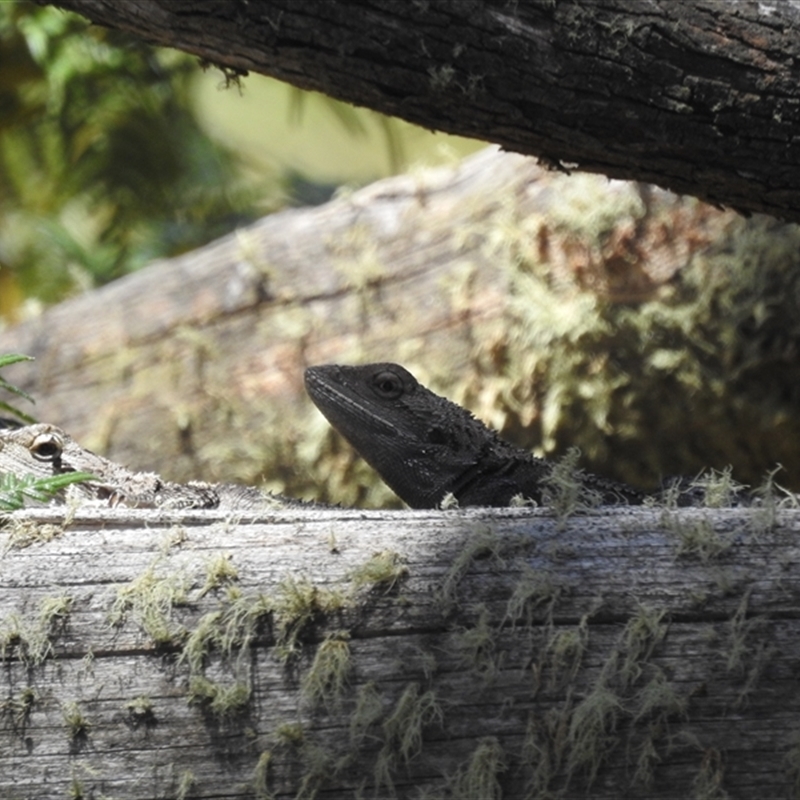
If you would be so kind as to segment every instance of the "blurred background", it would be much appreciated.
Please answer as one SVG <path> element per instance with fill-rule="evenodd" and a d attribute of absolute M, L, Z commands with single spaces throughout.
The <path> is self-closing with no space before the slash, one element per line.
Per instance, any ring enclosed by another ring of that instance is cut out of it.
<path fill-rule="evenodd" d="M 331 430 L 303 394 L 302 369 L 308 363 L 399 360 L 433 389 L 465 405 L 516 444 L 549 458 L 578 445 L 585 468 L 649 489 L 665 477 L 733 466 L 735 478 L 754 485 L 780 462 L 782 483 L 800 490 L 800 228 L 763 217 L 748 218 L 649 186 L 545 171 L 532 159 L 485 150 L 484 144 L 436 134 L 255 75 L 241 76 L 88 24 L 75 15 L 18 1 L 0 5 L 0 353 L 23 352 L 38 360 L 3 368 L 0 378 L 16 384 L 37 399 L 31 415 L 64 427 L 83 444 L 134 468 L 156 470 L 172 480 L 235 480 L 303 497 L 363 506 L 398 506 L 398 500 Z"/>
<path fill-rule="evenodd" d="M 132 37 L 90 25 L 77 15 L 24 2 L 0 2 L 0 319 L 16 322 L 39 302 L 51 303 L 122 276 L 159 257 L 175 255 L 200 246 L 263 215 L 288 206 L 325 203 L 341 185 L 358 186 L 404 170 L 410 165 L 431 165 L 461 157 L 486 145 L 432 132 L 255 74 L 241 80 L 182 52 L 149 46 Z"/>

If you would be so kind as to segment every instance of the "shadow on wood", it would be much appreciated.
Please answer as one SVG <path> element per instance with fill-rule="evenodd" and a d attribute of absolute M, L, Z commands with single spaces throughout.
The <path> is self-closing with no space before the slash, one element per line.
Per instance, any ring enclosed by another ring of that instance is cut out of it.
<path fill-rule="evenodd" d="M 581 798 L 790 797 L 800 777 L 800 635 L 800 582 L 798 578 L 800 512 L 769 507 L 733 510 L 627 508 L 558 520 L 546 510 L 399 512 L 289 509 L 261 519 L 226 519 L 211 511 L 187 514 L 109 509 L 48 510 L 17 511 L 0 530 L 0 639 L 3 687 L 0 696 L 0 796 L 12 798 L 115 797 L 338 797 Z"/>

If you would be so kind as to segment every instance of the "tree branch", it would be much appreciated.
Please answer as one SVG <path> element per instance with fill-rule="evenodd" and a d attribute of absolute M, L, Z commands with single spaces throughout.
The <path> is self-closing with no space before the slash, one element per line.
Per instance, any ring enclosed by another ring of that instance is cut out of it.
<path fill-rule="evenodd" d="M 132 32 L 148 41 L 185 50 L 221 66 L 262 73 L 428 127 L 495 142 L 507 149 L 538 156 L 549 164 L 649 182 L 748 212 L 763 212 L 800 222 L 800 43 L 796 35 L 800 11 L 794 4 L 701 0 L 689 4 L 662 0 L 633 4 L 624 0 L 588 4 L 575 1 L 441 0 L 405 3 L 386 0 L 266 0 L 262 2 L 163 0 L 59 0 L 55 5 L 81 13 L 94 22 Z"/>

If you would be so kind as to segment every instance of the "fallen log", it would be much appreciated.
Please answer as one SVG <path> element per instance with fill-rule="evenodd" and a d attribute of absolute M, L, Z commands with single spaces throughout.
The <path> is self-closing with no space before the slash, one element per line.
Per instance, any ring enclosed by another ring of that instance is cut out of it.
<path fill-rule="evenodd" d="M 176 513 L 97 508 L 25 510 L 9 515 L 0 529 L 0 683 L 0 796 L 44 799 L 70 797 L 286 798 L 290 797 L 581 798 L 790 797 L 800 781 L 800 700 L 796 688 L 800 657 L 800 581 L 797 576 L 799 511 L 779 508 L 774 499 L 747 509 L 624 508 L 559 519 L 547 509 L 416 512 L 286 509 L 262 518 L 230 518 L 211 512 Z"/>

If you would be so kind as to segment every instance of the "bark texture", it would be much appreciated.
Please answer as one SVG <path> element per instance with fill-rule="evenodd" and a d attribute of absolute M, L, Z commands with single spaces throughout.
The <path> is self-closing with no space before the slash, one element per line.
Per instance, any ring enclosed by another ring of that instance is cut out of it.
<path fill-rule="evenodd" d="M 287 510 L 265 519 L 224 519 L 210 511 L 181 516 L 145 511 L 79 509 L 65 523 L 63 510 L 18 511 L 0 530 L 0 796 L 41 800 L 71 797 L 289 798 L 420 797 L 472 800 L 539 798 L 790 798 L 800 775 L 798 671 L 800 667 L 800 581 L 797 573 L 800 514 L 768 506 L 742 511 L 627 509 L 559 520 L 545 510 L 421 512 Z"/>
<path fill-rule="evenodd" d="M 54 4 L 81 13 L 94 22 L 132 32 L 148 41 L 181 49 L 233 70 L 253 70 L 432 128 L 498 143 L 507 149 L 538 156 L 549 164 L 649 182 L 747 212 L 758 211 L 800 222 L 800 42 L 796 35 L 800 14 L 796 3 L 714 0 L 692 2 L 607 0 L 589 4 L 576 0 L 509 2 L 505 0 L 440 0 L 407 3 L 394 0 L 266 0 L 262 2 L 163 0 L 60 0 Z"/>

